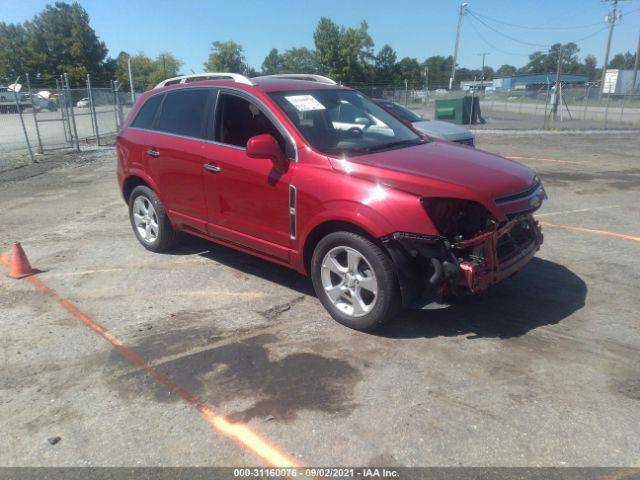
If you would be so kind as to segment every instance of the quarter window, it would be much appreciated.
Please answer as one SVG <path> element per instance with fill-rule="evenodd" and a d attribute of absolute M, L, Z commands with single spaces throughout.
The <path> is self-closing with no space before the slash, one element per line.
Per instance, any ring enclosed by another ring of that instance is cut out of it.
<path fill-rule="evenodd" d="M 209 95 L 210 89 L 190 89 L 183 90 L 167 93 L 162 106 L 156 130 L 173 134 L 199 138 L 204 138 L 204 118 L 206 113 L 207 101 Z"/>
<path fill-rule="evenodd" d="M 156 95 L 149 98 L 141 108 L 138 114 L 132 123 L 132 127 L 136 128 L 145 129 L 152 129 L 155 116 L 158 108 L 163 97 L 163 95 Z"/>

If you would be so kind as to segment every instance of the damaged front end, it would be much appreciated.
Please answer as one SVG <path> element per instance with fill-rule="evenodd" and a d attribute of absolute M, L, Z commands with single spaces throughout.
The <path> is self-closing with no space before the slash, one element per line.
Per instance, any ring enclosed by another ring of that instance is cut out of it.
<path fill-rule="evenodd" d="M 544 239 L 539 224 L 533 217 L 531 210 L 518 213 L 510 213 L 507 221 L 499 222 L 481 205 L 472 201 L 457 199 L 431 198 L 423 200 L 423 206 L 440 235 L 424 235 L 401 232 L 396 232 L 382 239 L 397 268 L 403 299 L 404 306 L 416 306 L 439 300 L 444 296 L 453 294 L 476 293 L 515 274 L 527 264 L 539 249 Z"/>

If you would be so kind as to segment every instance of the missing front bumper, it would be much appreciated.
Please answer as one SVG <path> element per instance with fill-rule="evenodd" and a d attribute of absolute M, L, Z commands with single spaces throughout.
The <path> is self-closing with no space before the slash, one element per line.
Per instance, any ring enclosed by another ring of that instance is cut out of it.
<path fill-rule="evenodd" d="M 531 260 L 544 241 L 538 222 L 529 214 L 517 217 L 501 225 L 496 225 L 472 238 L 453 243 L 442 237 L 396 232 L 382 240 L 395 264 L 405 306 L 414 306 L 436 301 L 447 295 L 465 293 L 477 293 L 517 273 Z"/>
<path fill-rule="evenodd" d="M 474 239 L 459 243 L 454 247 L 464 249 L 472 248 L 476 251 L 482 251 L 481 257 L 462 259 L 459 264 L 461 274 L 457 280 L 457 286 L 465 288 L 471 293 L 477 293 L 513 275 L 522 269 L 534 256 L 543 242 L 543 236 L 538 222 L 530 215 L 514 219 L 487 235 L 481 235 Z M 517 227 L 518 229 L 517 235 L 512 234 Z"/>

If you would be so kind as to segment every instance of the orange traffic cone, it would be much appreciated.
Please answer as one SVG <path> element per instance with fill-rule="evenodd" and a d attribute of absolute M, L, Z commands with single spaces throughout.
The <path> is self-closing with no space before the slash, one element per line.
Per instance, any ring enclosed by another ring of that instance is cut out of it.
<path fill-rule="evenodd" d="M 23 249 L 19 242 L 14 242 L 11 255 L 10 264 L 10 270 L 9 277 L 19 279 L 36 273 L 31 266 Z"/>

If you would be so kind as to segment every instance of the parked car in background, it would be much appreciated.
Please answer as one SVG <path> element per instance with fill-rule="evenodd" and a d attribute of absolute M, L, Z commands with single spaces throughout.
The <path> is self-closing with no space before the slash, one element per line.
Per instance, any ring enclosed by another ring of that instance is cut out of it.
<path fill-rule="evenodd" d="M 450 294 L 479 292 L 517 273 L 532 259 L 544 239 L 533 215 L 546 196 L 540 179 L 528 167 L 493 154 L 422 136 L 395 116 L 359 92 L 322 77 L 306 75 L 307 79 L 249 77 L 224 72 L 218 80 L 159 86 L 143 94 L 130 113 L 117 138 L 119 188 L 128 207 L 131 226 L 140 244 L 152 252 L 164 252 L 178 241 L 178 231 L 196 235 L 295 270 L 310 277 L 319 300 L 335 320 L 353 329 L 370 330 L 394 318 L 400 306 L 420 306 Z"/>
<path fill-rule="evenodd" d="M 56 111 L 57 109 L 57 104 L 53 102 L 48 98 L 43 95 L 43 93 L 50 94 L 50 92 L 38 92 L 40 93 L 28 94 L 24 94 L 24 99 L 27 104 L 27 108 L 35 108 L 38 112 L 43 110 Z"/>
<path fill-rule="evenodd" d="M 471 146 L 475 146 L 475 138 L 473 133 L 467 129 L 444 121 L 426 119 L 405 107 L 389 100 L 375 98 L 374 102 L 386 109 L 406 122 L 410 123 L 414 128 L 432 137 L 440 138 L 446 140 Z"/>
<path fill-rule="evenodd" d="M 88 108 L 89 106 L 89 98 L 85 98 L 87 97 L 83 98 L 76 103 L 76 107 L 81 108 Z"/>
<path fill-rule="evenodd" d="M 24 92 L 20 84 L 13 84 L 6 87 L 0 86 L 0 113 L 18 113 L 33 108 L 37 111 L 45 109 L 53 111 L 57 110 L 57 104 L 50 101 L 45 94 L 49 94 L 49 92 L 42 92 L 31 94 Z"/>

